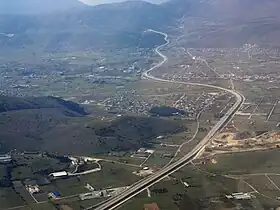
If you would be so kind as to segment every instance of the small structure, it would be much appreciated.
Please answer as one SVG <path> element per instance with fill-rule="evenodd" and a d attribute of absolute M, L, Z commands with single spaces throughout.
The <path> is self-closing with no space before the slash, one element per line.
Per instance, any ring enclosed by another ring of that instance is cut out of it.
<path fill-rule="evenodd" d="M 231 199 L 241 200 L 245 200 L 252 199 L 252 197 L 250 193 L 249 193 L 237 192 L 239 193 L 234 193 L 230 195 L 226 195 L 226 198 Z"/>
<path fill-rule="evenodd" d="M 234 194 L 236 195 L 233 194 L 234 199 L 239 200 L 247 200 L 252 198 L 250 194 L 248 193 L 244 193 L 240 194 Z"/>
<path fill-rule="evenodd" d="M 57 200 L 60 199 L 60 193 L 57 191 L 53 192 L 52 192 L 48 194 L 48 197 L 51 199 Z"/>
<path fill-rule="evenodd" d="M 152 154 L 156 151 L 151 149 L 150 149 L 146 149 L 145 153 L 150 154 Z"/>
<path fill-rule="evenodd" d="M 103 198 L 101 197 L 107 198 L 105 197 L 110 197 L 110 195 L 107 190 L 101 190 L 99 191 L 93 191 L 89 193 L 80 194 L 79 197 L 81 201 L 86 200 L 98 198 Z"/>
<path fill-rule="evenodd" d="M 59 178 L 63 178 L 68 176 L 68 173 L 66 171 L 62 171 L 60 172 L 56 172 L 49 174 L 49 176 L 56 179 Z"/>
<path fill-rule="evenodd" d="M 172 158 L 173 156 L 173 155 L 169 153 L 166 153 L 161 156 L 164 158 Z"/>
<path fill-rule="evenodd" d="M 85 185 L 85 188 L 89 190 L 90 191 L 94 191 L 96 189 L 93 187 L 88 183 Z"/>
<path fill-rule="evenodd" d="M 11 155 L 0 155 L 0 163 L 5 164 L 7 164 L 11 162 L 12 160 Z"/>
<path fill-rule="evenodd" d="M 71 160 L 71 164 L 72 166 L 76 166 L 79 162 L 79 160 L 77 158 L 73 157 L 69 157 L 71 156 L 67 157 Z"/>
<path fill-rule="evenodd" d="M 183 185 L 188 188 L 190 186 L 187 182 L 183 182 Z"/>
<path fill-rule="evenodd" d="M 40 191 L 40 189 L 38 185 L 27 185 L 26 188 L 27 191 L 31 194 L 39 193 Z"/>
<path fill-rule="evenodd" d="M 139 153 L 145 153 L 146 149 L 145 148 L 141 148 L 136 151 Z"/>

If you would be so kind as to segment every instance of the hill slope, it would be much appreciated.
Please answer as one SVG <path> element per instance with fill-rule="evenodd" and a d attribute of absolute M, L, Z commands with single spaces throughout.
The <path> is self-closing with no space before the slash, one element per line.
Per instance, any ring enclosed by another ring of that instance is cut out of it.
<path fill-rule="evenodd" d="M 110 47 L 114 49 L 120 47 L 139 46 L 143 40 L 143 31 L 149 28 L 158 28 L 166 26 L 175 19 L 172 13 L 165 7 L 140 1 L 128 1 L 130 2 L 102 5 L 91 7 L 87 7 L 82 10 L 78 10 L 67 12 L 54 13 L 51 15 L 0 15 L 0 39 L 1 51 L 14 50 L 21 50 L 36 49 L 36 51 L 47 51 L 51 52 L 62 51 L 73 51 L 90 50 L 99 48 Z M 14 36 L 7 36 L 1 35 L 1 33 L 6 34 L 11 34 Z"/>
<path fill-rule="evenodd" d="M 87 114 L 83 107 L 81 107 L 77 104 L 70 101 L 66 101 L 60 98 L 54 97 L 48 96 L 50 97 L 40 97 L 20 98 L 14 97 L 0 96 L 0 113 L 5 112 L 12 111 L 27 110 L 40 109 L 53 108 L 62 110 L 65 113 L 71 114 L 74 116 L 78 115 L 79 116 L 83 116 Z"/>
<path fill-rule="evenodd" d="M 73 10 L 70 12 L 64 12 L 52 13 L 52 15 L 23 15 L 19 13 L 10 15 L 0 13 L 0 53 L 13 52 L 18 50 L 29 51 L 59 52 L 94 50 L 102 48 L 108 48 L 112 49 L 128 47 L 153 47 L 154 43 L 143 35 L 143 31 L 149 28 L 161 30 L 168 32 L 170 26 L 174 26 L 177 20 L 183 16 L 186 18 L 185 25 L 186 32 L 189 36 L 186 41 L 189 47 L 236 47 L 248 42 L 270 46 L 280 46 L 278 39 L 280 32 L 280 19 L 279 15 L 280 3 L 274 0 L 205 0 L 201 1 L 193 0 L 171 0 L 171 1 L 158 5 L 140 1 L 131 1 L 120 3 L 100 5 L 94 7 L 86 6 L 81 9 Z M 41 2 L 44 0 L 37 0 Z"/>
<path fill-rule="evenodd" d="M 267 47 L 280 47 L 279 41 L 280 31 L 280 16 L 278 11 L 280 10 L 280 2 L 273 0 L 205 0 L 201 1 L 191 0 L 184 1 L 180 0 L 175 0 L 165 4 L 171 7 L 181 5 L 185 12 L 185 16 L 186 44 L 189 47 L 238 47 L 246 43 L 258 44 Z"/>
<path fill-rule="evenodd" d="M 85 117 L 86 112 L 79 105 L 56 98 L 50 97 L 33 98 L 23 99 L 2 97 L 0 103 L 1 107 L 0 120 L 0 152 L 7 152 L 13 149 L 21 150 L 34 151 L 40 150 L 62 154 L 85 154 L 102 153 L 112 151 L 124 151 L 138 148 L 152 143 L 153 139 L 160 135 L 165 135 L 180 132 L 186 129 L 181 121 L 164 120 L 159 118 L 139 117 L 123 117 L 114 119 L 100 120 L 89 117 Z"/>
<path fill-rule="evenodd" d="M 0 0 L 0 14 L 37 14 L 48 13 L 64 11 L 71 9 L 75 9 L 85 7 L 85 5 L 77 0 L 44 0 L 46 1 L 40 0 Z"/>

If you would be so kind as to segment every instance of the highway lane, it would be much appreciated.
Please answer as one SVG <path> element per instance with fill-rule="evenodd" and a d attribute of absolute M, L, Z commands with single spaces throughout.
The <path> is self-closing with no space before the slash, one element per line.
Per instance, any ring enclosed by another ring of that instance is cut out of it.
<path fill-rule="evenodd" d="M 200 86 L 208 88 L 213 88 L 224 91 L 230 93 L 236 97 L 236 101 L 235 103 L 220 120 L 209 132 L 195 148 L 190 152 L 182 158 L 176 162 L 169 165 L 156 172 L 150 176 L 141 180 L 133 185 L 128 189 L 120 194 L 110 199 L 106 202 L 95 208 L 97 210 L 110 210 L 115 209 L 147 188 L 162 180 L 167 176 L 175 172 L 189 163 L 203 150 L 205 146 L 209 141 L 220 129 L 224 127 L 233 116 L 237 112 L 244 102 L 245 100 L 244 96 L 236 91 L 217 86 L 212 85 L 179 81 L 168 80 L 160 78 L 155 77 L 150 74 L 153 70 L 163 65 L 169 59 L 165 55 L 160 52 L 161 48 L 169 44 L 168 35 L 162 32 L 157 31 L 150 29 L 148 31 L 160 34 L 164 36 L 166 43 L 155 48 L 155 52 L 164 59 L 159 63 L 143 73 L 141 78 L 144 78 L 162 82 L 179 84 L 188 85 Z M 94 207 L 90 207 L 86 209 L 88 210 Z"/>

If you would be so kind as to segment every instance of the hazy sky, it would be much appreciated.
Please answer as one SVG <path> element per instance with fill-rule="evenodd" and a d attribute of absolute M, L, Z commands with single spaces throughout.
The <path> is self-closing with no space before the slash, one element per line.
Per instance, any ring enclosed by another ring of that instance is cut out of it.
<path fill-rule="evenodd" d="M 118 2 L 122 2 L 126 0 L 79 0 L 87 4 L 94 5 L 106 3 Z M 161 3 L 167 0 L 145 0 L 145 1 L 157 4 L 157 3 Z"/>

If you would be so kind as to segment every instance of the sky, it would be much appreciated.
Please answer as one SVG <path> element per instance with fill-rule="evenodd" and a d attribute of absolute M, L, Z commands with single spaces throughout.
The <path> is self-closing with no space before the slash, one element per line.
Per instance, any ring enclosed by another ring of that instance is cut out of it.
<path fill-rule="evenodd" d="M 79 0 L 86 4 L 93 5 L 108 3 L 117 2 L 122 2 L 126 0 Z M 151 3 L 161 3 L 167 0 L 144 0 Z"/>

